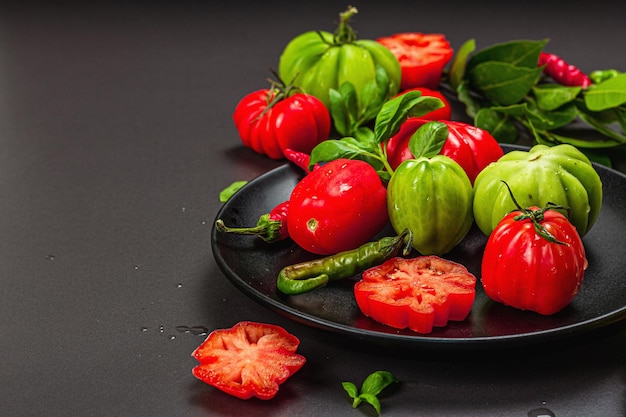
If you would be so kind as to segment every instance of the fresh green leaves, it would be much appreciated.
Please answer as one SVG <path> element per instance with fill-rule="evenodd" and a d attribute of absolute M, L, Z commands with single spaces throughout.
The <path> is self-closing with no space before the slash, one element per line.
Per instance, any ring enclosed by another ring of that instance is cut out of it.
<path fill-rule="evenodd" d="M 348 394 L 353 400 L 352 408 L 356 408 L 364 401 L 370 404 L 377 412 L 379 416 L 381 413 L 381 406 L 380 401 L 377 396 L 384 389 L 393 383 L 400 382 L 392 373 L 380 370 L 372 373 L 366 378 L 362 384 L 360 391 L 354 383 L 350 382 L 342 382 L 342 386 Z"/>
<path fill-rule="evenodd" d="M 318 163 L 322 163 L 341 158 L 364 160 L 369 163 L 377 170 L 384 181 L 389 179 L 393 171 L 387 160 L 386 153 L 386 143 L 393 136 L 398 133 L 400 127 L 408 117 L 417 117 L 444 106 L 443 102 L 437 98 L 428 96 L 422 96 L 420 91 L 412 90 L 399 95 L 384 102 L 376 117 L 373 130 L 363 126 L 352 125 L 353 136 L 347 136 L 340 139 L 329 139 L 318 144 L 311 152 L 310 167 Z M 344 93 L 338 92 L 332 94 L 337 94 L 335 103 L 338 107 L 344 99 L 343 109 L 348 109 L 353 105 L 351 99 L 352 95 L 350 85 L 343 85 Z"/>
<path fill-rule="evenodd" d="M 329 88 L 330 111 L 335 128 L 340 135 L 347 136 L 355 136 L 359 129 L 363 128 L 364 124 L 374 119 L 380 110 L 387 98 L 389 94 L 390 79 L 386 71 L 380 65 L 377 65 L 375 78 L 367 83 L 359 94 L 356 89 L 352 83 L 347 81 L 341 84 L 338 90 Z M 359 102 L 358 94 L 362 95 Z"/>
<path fill-rule="evenodd" d="M 520 130 L 525 130 L 535 142 L 550 145 L 566 143 L 585 149 L 613 147 L 626 144 L 626 74 L 615 70 L 594 71 L 590 76 L 593 82 L 588 88 L 566 86 L 549 82 L 543 76 L 543 67 L 538 65 L 539 57 L 548 40 L 520 40 L 497 44 L 475 52 L 475 40 L 469 39 L 460 49 L 451 65 L 447 80 L 456 93 L 458 98 L 465 106 L 467 115 L 473 118 L 476 126 L 490 132 L 499 142 L 514 143 L 520 139 Z M 589 135 L 590 129 L 567 129 L 577 124 L 589 127 L 599 135 Z"/>

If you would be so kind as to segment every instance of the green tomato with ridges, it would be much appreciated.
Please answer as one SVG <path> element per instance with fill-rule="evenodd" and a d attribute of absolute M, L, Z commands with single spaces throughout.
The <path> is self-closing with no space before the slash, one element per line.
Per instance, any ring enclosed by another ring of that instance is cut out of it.
<path fill-rule="evenodd" d="M 393 174 L 388 185 L 388 211 L 391 224 L 396 232 L 409 228 L 413 235 L 413 247 L 423 255 L 441 255 L 449 252 L 465 238 L 473 223 L 473 187 L 467 175 L 460 165 L 447 156 L 437 155 L 430 158 L 423 157 L 407 160 L 401 163 Z"/>
<path fill-rule="evenodd" d="M 599 175 L 588 158 L 578 149 L 568 143 L 550 147 L 539 143 L 528 150 L 515 150 L 506 154 L 497 161 L 486 167 L 477 177 L 474 184 L 475 197 L 473 206 L 476 224 L 485 235 L 490 235 L 501 219 L 509 212 L 516 209 L 511 193 L 522 208 L 533 206 L 544 207 L 548 202 L 569 208 L 561 211 L 576 228 L 582 237 L 591 229 L 599 214 L 602 203 L 602 183 Z M 507 188 L 507 183 L 512 193 Z"/>
<path fill-rule="evenodd" d="M 351 83 L 355 89 L 360 114 L 365 114 L 375 105 L 381 104 L 371 102 L 371 97 L 362 97 L 367 85 L 376 82 L 377 70 L 382 69 L 388 78 L 388 84 L 377 87 L 386 100 L 394 96 L 399 92 L 401 80 L 401 69 L 398 59 L 385 47 L 376 41 L 367 39 L 358 39 L 347 21 L 357 11 L 354 7 L 340 14 L 341 21 L 335 34 L 324 31 L 308 31 L 297 36 L 288 43 L 280 56 L 278 72 L 280 79 L 300 88 L 306 93 L 318 97 L 329 109 L 331 105 L 329 94 L 330 89 L 338 90 L 345 81 Z"/>

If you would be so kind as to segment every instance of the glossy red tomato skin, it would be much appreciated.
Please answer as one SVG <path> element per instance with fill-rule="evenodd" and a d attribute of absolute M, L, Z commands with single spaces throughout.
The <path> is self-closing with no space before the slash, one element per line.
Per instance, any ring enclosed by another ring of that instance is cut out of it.
<path fill-rule="evenodd" d="M 273 159 L 280 159 L 284 158 L 283 149 L 290 149 L 308 154 L 318 143 L 329 138 L 331 127 L 331 120 L 329 111 L 320 100 L 313 96 L 300 93 L 294 94 L 280 100 L 268 108 L 268 104 L 273 97 L 274 92 L 269 89 L 262 89 L 248 94 L 241 99 L 234 110 L 233 119 L 243 144 L 256 152 L 267 156 Z"/>
<path fill-rule="evenodd" d="M 290 197 L 290 210 L 287 221 L 289 235 L 300 247 L 315 254 L 328 255 L 356 248 L 369 241 L 388 223 L 386 200 L 386 190 L 375 169 L 369 164 L 359 160 L 337 159 L 323 165 L 306 175 L 294 188 Z"/>
<path fill-rule="evenodd" d="M 305 357 L 296 353 L 300 340 L 280 326 L 264 323 L 244 321 L 236 324 L 231 328 L 216 330 L 210 333 L 204 342 L 193 351 L 192 356 L 200 362 L 192 371 L 194 376 L 204 382 L 226 393 L 241 399 L 256 397 L 262 400 L 269 400 L 276 396 L 281 385 L 304 365 L 306 361 Z"/>
<path fill-rule="evenodd" d="M 449 131 L 449 135 L 440 153 L 449 157 L 456 161 L 464 170 L 473 184 L 476 177 L 487 165 L 498 160 L 504 153 L 502 148 L 495 138 L 487 131 L 463 122 L 439 120 L 447 125 Z M 429 121 L 421 118 L 409 118 L 402 125 L 398 133 L 389 139 L 387 146 L 387 156 L 390 164 L 395 170 L 403 161 L 414 158 L 408 147 L 409 140 L 418 128 Z"/>
<path fill-rule="evenodd" d="M 408 259 L 399 257 L 393 258 L 378 266 L 366 270 L 362 275 L 362 280 L 355 284 L 354 292 L 357 303 L 362 313 L 376 321 L 389 326 L 400 329 L 408 328 L 416 332 L 424 334 L 431 333 L 434 327 L 443 327 L 450 321 L 461 321 L 466 319 L 470 312 L 475 299 L 476 277 L 460 264 L 432 255 Z"/>
<path fill-rule="evenodd" d="M 521 211 L 513 211 L 502 219 L 491 234 L 486 244 L 481 267 L 481 281 L 486 294 L 493 300 L 518 309 L 532 311 L 544 315 L 552 315 L 564 309 L 573 299 L 580 289 L 588 264 L 583 243 L 575 228 L 564 215 L 557 211 L 549 210 L 544 213 L 544 219 L 541 223 L 557 240 L 566 243 L 566 245 L 551 242 L 538 235 L 531 220 L 514 220 L 515 216 L 520 215 Z"/>
<path fill-rule="evenodd" d="M 378 38 L 377 41 L 387 47 L 396 57 L 400 63 L 402 76 L 401 81 L 401 90 L 417 87 L 425 87 L 434 89 L 440 84 L 443 71 L 447 63 L 452 59 L 454 52 L 448 41 L 444 35 L 433 33 L 427 34 L 416 32 L 396 33 L 390 36 Z"/>

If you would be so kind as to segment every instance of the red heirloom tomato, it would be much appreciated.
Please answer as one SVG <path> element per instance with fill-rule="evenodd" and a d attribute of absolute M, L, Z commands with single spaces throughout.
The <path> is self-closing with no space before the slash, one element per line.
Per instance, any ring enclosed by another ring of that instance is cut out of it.
<path fill-rule="evenodd" d="M 368 163 L 358 160 L 336 159 L 307 174 L 295 187 L 290 197 L 290 207 L 287 222 L 289 235 L 302 248 L 315 254 L 328 255 L 356 248 L 373 238 L 388 222 L 386 199 L 386 190 L 376 170 Z"/>
<path fill-rule="evenodd" d="M 579 290 L 588 264 L 582 241 L 576 229 L 563 214 L 557 211 L 541 209 L 531 206 L 529 209 L 517 210 L 506 215 L 498 224 L 489 237 L 483 256 L 481 278 L 485 293 L 493 300 L 519 309 L 532 311 L 545 315 L 557 313 L 570 303 Z M 537 218 L 538 226 L 548 232 L 548 236 L 538 233 L 533 217 Z"/>
<path fill-rule="evenodd" d="M 275 325 L 252 322 L 240 322 L 231 328 L 212 331 L 207 338 L 191 355 L 201 363 L 192 370 L 193 375 L 204 382 L 238 398 L 248 399 L 254 396 L 263 400 L 269 400 L 277 394 L 280 385 L 303 366 L 307 359 L 296 353 L 300 341 L 281 327 Z"/>
<path fill-rule="evenodd" d="M 233 115 L 233 119 L 243 144 L 258 153 L 265 155 L 273 159 L 282 159 L 286 148 L 296 151 L 308 153 L 320 142 L 327 139 L 330 135 L 331 123 L 330 113 L 324 104 L 317 98 L 311 95 L 300 93 L 290 94 L 289 89 L 272 88 L 259 90 L 246 95 L 237 105 Z"/>
<path fill-rule="evenodd" d="M 439 120 L 447 125 L 449 131 L 449 135 L 440 153 L 453 159 L 464 169 L 472 184 L 479 172 L 492 162 L 497 161 L 504 153 L 496 139 L 487 131 L 463 122 Z M 403 161 L 414 158 L 408 147 L 409 140 L 418 128 L 429 121 L 421 118 L 409 118 L 402 125 L 398 133 L 389 139 L 387 146 L 387 158 L 393 169 L 397 168 Z"/>
<path fill-rule="evenodd" d="M 445 65 L 452 59 L 454 52 L 449 43 L 443 34 L 425 34 L 416 32 L 412 33 L 400 33 L 385 37 L 378 38 L 377 41 L 389 49 L 396 57 L 400 63 L 401 71 L 401 90 L 419 87 L 435 88 L 439 85 Z"/>
<path fill-rule="evenodd" d="M 442 327 L 450 321 L 462 321 L 468 316 L 474 302 L 476 278 L 463 265 L 432 255 L 408 259 L 397 257 L 391 259 L 378 266 L 366 270 L 362 275 L 362 280 L 354 285 L 354 294 L 359 308 L 364 314 L 381 323 L 399 329 L 408 328 L 416 332 L 425 334 L 432 332 L 433 326 Z"/>

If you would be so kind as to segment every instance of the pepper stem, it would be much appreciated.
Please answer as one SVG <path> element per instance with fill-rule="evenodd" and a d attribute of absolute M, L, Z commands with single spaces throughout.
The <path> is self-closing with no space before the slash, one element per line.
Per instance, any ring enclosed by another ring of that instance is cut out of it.
<path fill-rule="evenodd" d="M 255 227 L 247 227 L 235 228 L 226 226 L 221 219 L 215 221 L 216 230 L 220 232 L 244 235 L 253 235 L 257 236 L 266 242 L 271 243 L 278 241 L 280 239 L 282 223 L 280 220 L 270 220 L 269 214 L 263 214 L 259 219 Z"/>
<path fill-rule="evenodd" d="M 569 214 L 569 208 L 555 204 L 551 202 L 547 202 L 545 207 L 534 210 L 527 208 L 522 208 L 515 198 L 511 189 L 507 182 L 503 180 L 501 180 L 506 186 L 515 206 L 522 214 L 515 216 L 513 220 L 518 221 L 528 219 L 532 221 L 535 230 L 538 235 L 550 242 L 569 246 L 568 243 L 560 241 L 545 228 L 541 223 L 544 219 L 544 213 L 549 210 L 567 210 Z"/>

